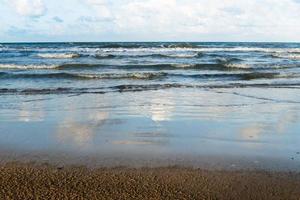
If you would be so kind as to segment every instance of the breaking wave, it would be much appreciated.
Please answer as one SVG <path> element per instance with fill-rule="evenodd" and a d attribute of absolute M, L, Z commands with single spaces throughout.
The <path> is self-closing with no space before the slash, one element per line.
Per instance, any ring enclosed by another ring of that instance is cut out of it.
<path fill-rule="evenodd" d="M 41 53 L 36 55 L 38 56 L 38 57 L 50 59 L 67 59 L 74 58 L 78 58 L 82 55 L 75 53 Z"/>
<path fill-rule="evenodd" d="M 182 84 L 176 83 L 168 83 L 164 84 L 124 84 L 113 86 L 108 87 L 88 88 L 59 87 L 57 88 L 28 88 L 24 89 L 10 88 L 0 88 L 0 95 L 34 95 L 71 94 L 102 94 L 114 92 L 140 92 L 154 90 L 161 90 L 175 88 L 201 88 L 210 89 L 233 88 L 283 88 L 300 89 L 300 83 L 269 83 L 271 84 L 265 83 L 252 83 L 246 84 L 236 83 L 224 84 L 202 85 Z"/>
<path fill-rule="evenodd" d="M 0 78 L 5 79 L 58 79 L 71 79 L 80 80 L 101 79 L 128 79 L 147 80 L 158 79 L 163 78 L 167 76 L 167 73 L 160 72 L 156 73 L 147 72 L 143 73 L 137 73 L 139 72 L 131 73 L 121 73 L 115 74 L 111 73 L 95 74 L 87 74 L 65 73 L 10 73 L 0 72 Z"/>
<path fill-rule="evenodd" d="M 18 69 L 22 70 L 31 69 L 54 69 L 58 67 L 57 65 L 40 65 L 30 64 L 26 65 L 10 64 L 0 64 L 0 69 Z"/>
<path fill-rule="evenodd" d="M 224 64 L 215 63 L 207 64 L 152 64 L 138 64 L 120 65 L 98 64 L 88 64 L 70 63 L 72 64 L 52 65 L 36 65 L 32 64 L 28 65 L 4 64 L 0 64 L 0 69 L 10 69 L 33 70 L 40 69 L 63 70 L 69 70 L 76 69 L 81 70 L 88 69 L 99 68 L 106 69 L 104 68 L 119 69 L 142 69 L 165 70 L 187 69 L 204 70 L 249 70 L 250 68 L 251 67 L 246 64 L 232 64 L 234 63 Z"/>
<path fill-rule="evenodd" d="M 203 53 L 199 52 L 198 53 L 186 54 L 188 53 L 182 54 L 184 53 L 178 54 L 180 53 L 170 54 L 164 54 L 160 53 L 156 54 L 157 53 L 151 54 L 138 55 L 130 54 L 126 55 L 108 54 L 96 54 L 94 57 L 97 59 L 106 59 L 123 58 L 198 58 L 203 57 Z"/>
<path fill-rule="evenodd" d="M 300 44 L 294 43 L 214 43 L 170 42 L 142 43 L 107 43 L 38 43 L 0 44 L 0 85 L 16 89 L 1 89 L 0 93 L 31 94 L 97 93 L 152 90 L 171 88 L 196 88 L 205 87 L 210 88 L 225 87 L 299 87 L 300 79 Z M 99 88 L 89 88 L 94 86 Z"/>
<path fill-rule="evenodd" d="M 203 79 L 208 81 L 212 79 L 218 79 L 222 80 L 226 79 L 235 80 L 246 80 L 263 79 L 286 78 L 292 78 L 299 77 L 299 75 L 280 75 L 280 73 L 264 72 L 257 72 L 235 73 L 216 73 L 184 74 L 175 73 L 159 72 L 143 72 L 121 73 L 107 73 L 97 74 L 69 73 L 65 72 L 59 73 L 14 73 L 0 72 L 0 79 L 62 79 L 83 80 L 106 79 L 125 79 L 148 80 L 157 80 L 166 78 L 170 77 L 177 78 L 181 79 L 182 78 Z"/>
<path fill-rule="evenodd" d="M 277 54 L 272 54 L 272 57 L 275 58 L 291 59 L 294 60 L 300 60 L 300 55 L 299 53 L 297 54 L 298 53 L 286 54 L 287 53 L 283 54 L 275 53 Z"/>

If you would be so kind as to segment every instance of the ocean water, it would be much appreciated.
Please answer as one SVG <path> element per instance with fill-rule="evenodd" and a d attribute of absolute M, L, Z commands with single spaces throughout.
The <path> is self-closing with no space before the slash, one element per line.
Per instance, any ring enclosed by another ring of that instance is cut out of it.
<path fill-rule="evenodd" d="M 135 158 L 149 164 L 150 160 L 157 159 L 183 160 L 188 157 L 195 163 L 210 162 L 206 157 L 223 158 L 233 158 L 228 165 L 236 166 L 241 157 L 254 165 L 272 160 L 284 167 L 289 166 L 300 167 L 300 44 L 296 43 L 22 43 L 14 44 L 0 44 L 0 148 L 7 151 L 31 154 L 41 152 L 45 155 L 67 153 L 73 156 L 87 157 L 92 155 L 98 158 L 113 158 L 117 155 L 128 160 Z"/>

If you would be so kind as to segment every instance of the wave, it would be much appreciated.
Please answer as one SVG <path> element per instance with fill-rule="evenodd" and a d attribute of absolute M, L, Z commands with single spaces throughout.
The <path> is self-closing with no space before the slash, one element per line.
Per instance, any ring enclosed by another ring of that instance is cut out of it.
<path fill-rule="evenodd" d="M 245 63 L 230 63 L 228 64 L 224 64 L 224 65 L 227 69 L 228 70 L 232 71 L 235 70 L 242 70 L 246 71 L 255 70 L 281 70 L 288 69 L 299 68 L 300 66 L 299 64 L 285 64 L 279 65 L 275 64 L 259 64 L 253 65 Z"/>
<path fill-rule="evenodd" d="M 217 70 L 224 71 L 243 70 L 249 70 L 249 67 L 244 67 L 244 65 L 235 65 L 234 67 L 226 64 L 212 63 L 208 64 L 204 63 L 202 64 L 159 64 L 139 65 L 131 65 L 121 66 L 121 68 L 125 68 L 142 69 L 164 70 L 171 70 L 182 69 L 189 70 L 187 69 L 202 70 Z"/>
<path fill-rule="evenodd" d="M 100 48 L 142 48 L 146 47 L 146 44 L 140 43 L 141 44 L 137 43 L 103 43 L 105 44 L 100 44 L 93 47 Z"/>
<path fill-rule="evenodd" d="M 28 56 L 32 53 L 28 52 L 11 52 L 7 51 L 9 52 L 0 52 L 0 58 L 16 58 Z"/>
<path fill-rule="evenodd" d="M 79 58 L 81 55 L 77 53 L 41 53 L 36 55 L 41 58 L 54 59 L 66 59 L 75 58 Z"/>
<path fill-rule="evenodd" d="M 68 73 L 64 72 L 60 73 L 14 73 L 0 72 L 0 79 L 60 79 L 83 80 L 109 79 L 125 79 L 148 80 L 155 80 L 167 78 L 169 77 L 180 78 L 205 79 L 204 80 L 216 79 L 243 80 L 265 79 L 286 78 L 299 78 L 299 75 L 292 74 L 288 75 L 284 75 L 280 76 L 280 73 L 262 72 L 233 73 L 225 73 L 203 74 L 181 74 L 177 73 L 157 72 L 144 72 L 122 73 L 106 73 L 98 74 Z"/>
<path fill-rule="evenodd" d="M 7 44 L 0 46 L 0 51 L 32 51 L 41 53 L 42 52 L 47 53 L 55 51 L 55 53 L 63 53 L 67 52 L 72 53 L 94 53 L 98 51 L 153 51 L 157 52 L 162 51 L 185 51 L 208 52 L 254 52 L 277 53 L 300 53 L 300 49 L 298 45 L 265 45 L 241 44 L 235 43 L 229 44 L 223 43 L 204 43 L 182 42 L 174 43 L 168 42 L 136 43 L 132 42 L 126 43 L 111 43 L 105 42 L 107 43 L 53 43 L 17 44 Z"/>
<path fill-rule="evenodd" d="M 141 91 L 154 90 L 158 90 L 172 88 L 177 88 L 190 87 L 189 85 L 177 84 L 149 84 L 147 85 L 120 85 L 111 87 L 111 89 L 112 89 L 118 92 L 136 92 Z"/>
<path fill-rule="evenodd" d="M 23 70 L 32 69 L 54 69 L 58 67 L 57 65 L 41 65 L 43 64 L 39 65 L 31 64 L 25 65 L 9 64 L 0 64 L 0 69 L 19 69 Z"/>
<path fill-rule="evenodd" d="M 253 52 L 276 53 L 300 53 L 300 48 L 274 48 L 252 47 L 204 47 L 199 45 L 189 44 L 161 44 L 153 45 L 133 44 L 131 45 L 110 44 L 106 45 L 101 45 L 89 47 L 78 46 L 78 47 L 50 48 L 51 47 L 45 48 L 25 48 L 27 49 L 9 48 L 5 50 L 24 51 L 32 51 L 45 52 L 45 55 L 49 51 L 55 51 L 58 53 L 63 53 L 67 52 L 74 53 L 83 53 L 81 52 L 87 53 L 108 52 L 158 52 L 156 53 L 165 52 L 181 52 L 185 51 L 194 52 Z"/>
<path fill-rule="evenodd" d="M 201 51 L 214 52 L 253 52 L 270 53 L 300 53 L 300 48 L 272 48 L 254 47 L 225 47 L 223 48 L 218 47 L 214 48 L 202 48 Z"/>
<path fill-rule="evenodd" d="M 245 73 L 240 75 L 241 80 L 247 80 L 262 79 L 273 79 L 277 78 L 280 74 L 281 73 L 266 73 L 258 72 L 255 72 L 251 73 Z"/>
<path fill-rule="evenodd" d="M 245 80 L 264 79 L 274 79 L 279 77 L 280 75 L 280 73 L 262 72 L 251 72 L 249 73 L 226 73 L 208 74 L 195 74 L 191 75 L 175 74 L 173 76 L 183 77 L 187 78 L 206 79 L 220 79 L 239 80 Z M 290 75 L 289 78 L 291 77 Z"/>
<path fill-rule="evenodd" d="M 41 89 L 35 88 L 21 89 L 9 88 L 11 89 L 5 88 L 0 88 L 0 94 L 4 94 L 13 95 L 17 94 L 22 95 L 38 95 L 57 94 L 66 94 L 79 93 L 84 93 L 85 90 L 89 90 L 86 88 L 77 89 L 73 88 L 47 88 Z"/>
<path fill-rule="evenodd" d="M 96 54 L 94 57 L 97 59 L 106 59 L 123 58 L 198 58 L 203 57 L 203 53 L 199 52 L 198 53 L 190 54 L 165 54 L 157 53 L 159 54 L 153 53 L 154 54 L 136 55 L 125 55 L 107 54 Z"/>
<path fill-rule="evenodd" d="M 300 60 L 300 54 L 298 53 L 287 54 L 283 54 L 275 53 L 277 54 L 272 54 L 271 57 L 276 58 L 290 59 L 295 60 Z"/>
<path fill-rule="evenodd" d="M 54 68 L 60 70 L 75 69 L 88 69 L 93 68 L 104 67 L 108 67 L 111 65 L 95 64 L 87 64 L 81 63 L 83 64 L 77 63 L 72 63 L 68 64 L 64 64 L 58 65 Z"/>
<path fill-rule="evenodd" d="M 159 70 L 168 69 L 187 68 L 195 68 L 195 65 L 191 64 L 185 64 L 187 65 L 181 64 L 142 64 L 120 65 L 114 65 L 96 64 L 65 64 L 55 67 L 58 69 L 79 69 L 98 68 L 108 68 L 127 69 L 154 69 Z"/>
<path fill-rule="evenodd" d="M 117 65 L 103 64 L 73 63 L 57 65 L 32 64 L 27 65 L 9 64 L 0 64 L 0 69 L 8 69 L 31 70 L 75 70 L 83 70 L 87 69 L 88 70 L 101 68 L 106 69 L 133 69 L 140 70 L 144 69 L 159 70 L 176 70 L 180 69 L 191 70 L 207 70 L 230 71 L 241 71 L 260 70 L 277 69 L 275 70 L 283 69 L 300 68 L 299 64 L 296 63 L 280 65 L 273 65 L 267 64 L 253 65 L 245 63 L 239 62 L 235 63 L 232 59 L 227 61 L 223 61 L 218 63 L 182 64 L 175 64 L 169 63 L 163 64 L 133 64 Z"/>
<path fill-rule="evenodd" d="M 25 89 L 11 88 L 0 88 L 0 95 L 38 95 L 71 94 L 102 94 L 114 92 L 138 92 L 155 90 L 159 90 L 181 88 L 217 89 L 228 88 L 281 88 L 300 89 L 300 83 L 261 83 L 263 84 L 257 83 L 235 83 L 225 84 L 203 85 L 182 84 L 172 83 L 168 83 L 164 84 L 125 84 L 108 87 L 88 88 L 70 88 L 66 87 L 50 88 L 29 88 Z"/>
<path fill-rule="evenodd" d="M 90 75 L 84 75 L 84 76 L 89 78 L 104 79 L 136 79 L 147 80 L 160 79 L 164 78 L 169 74 L 162 72 L 157 73 L 147 72 L 143 73 L 135 72 L 134 73 L 116 74 L 108 74 Z"/>
<path fill-rule="evenodd" d="M 238 63 L 225 63 L 224 66 L 229 69 L 238 69 L 242 70 L 251 69 L 251 66 L 248 64 L 240 63 L 236 64 Z"/>
<path fill-rule="evenodd" d="M 219 58 L 221 57 L 217 57 L 216 60 L 217 63 L 224 64 L 228 64 L 238 62 L 244 61 L 242 59 L 236 58 L 232 58 L 228 57 L 230 58 L 225 57 Z"/>
<path fill-rule="evenodd" d="M 135 79 L 146 80 L 159 79 L 163 78 L 167 76 L 167 73 L 162 72 L 156 73 L 147 72 L 143 73 L 136 72 L 132 73 L 124 73 L 116 74 L 112 73 L 96 74 L 86 74 L 64 73 L 42 73 L 44 74 L 36 73 L 27 73 L 23 74 L 17 73 L 10 73 L 0 72 L 0 78 L 5 79 L 19 79 L 17 78 L 24 79 L 69 79 L 82 80 L 103 79 Z"/>
<path fill-rule="evenodd" d="M 63 70 L 76 69 L 80 70 L 96 68 L 104 68 L 125 69 L 146 69 L 161 70 L 184 69 L 210 70 L 249 70 L 250 68 L 251 67 L 245 64 L 218 64 L 220 63 L 202 64 L 140 64 L 118 65 L 95 64 L 75 63 L 69 63 L 71 64 L 51 65 L 28 65 L 6 64 L 0 64 L 0 69 L 18 69 L 29 70 L 42 69 Z"/>
<path fill-rule="evenodd" d="M 175 88 L 203 88 L 207 89 L 236 88 L 287 88 L 300 89 L 300 83 L 286 84 L 277 83 L 265 84 L 255 84 L 257 83 L 249 84 L 243 84 L 239 83 L 227 84 L 206 85 L 199 85 L 185 84 L 171 83 L 168 83 L 164 84 L 125 84 L 109 87 L 110 91 L 107 92 L 139 92 L 153 90 L 161 90 Z"/>
<path fill-rule="evenodd" d="M 173 44 L 167 44 L 161 46 L 164 48 L 199 48 L 200 46 L 196 44 L 190 43 L 177 43 Z"/>
<path fill-rule="evenodd" d="M 94 46 L 94 47 L 101 48 L 199 48 L 199 45 L 194 43 L 106 43 L 102 44 L 99 44 Z"/>
<path fill-rule="evenodd" d="M 119 56 L 111 54 L 103 55 L 104 54 L 100 55 L 102 54 L 96 54 L 94 57 L 97 59 L 111 59 L 119 57 Z"/>
<path fill-rule="evenodd" d="M 185 51 L 194 52 L 233 52 L 231 53 L 238 52 L 247 53 L 247 52 L 251 53 L 255 52 L 262 53 L 300 53 L 300 48 L 274 48 L 252 47 L 202 47 L 197 45 L 195 46 L 191 46 L 169 45 L 162 45 L 159 47 L 145 47 L 141 46 L 137 48 L 130 48 L 126 47 L 112 48 L 114 47 L 109 48 L 105 48 L 89 49 L 89 51 L 117 52 L 187 52 Z"/>
<path fill-rule="evenodd" d="M 154 54 L 148 56 L 150 57 L 166 58 L 199 58 L 204 56 L 203 53 L 199 52 L 198 53 L 192 54 Z"/>

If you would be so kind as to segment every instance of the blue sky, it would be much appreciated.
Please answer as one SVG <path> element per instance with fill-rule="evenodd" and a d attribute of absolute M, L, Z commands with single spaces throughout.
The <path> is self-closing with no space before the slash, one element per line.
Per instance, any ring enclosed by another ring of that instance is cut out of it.
<path fill-rule="evenodd" d="M 0 0 L 0 42 L 34 41 L 284 41 L 300 41 L 300 0 L 177 0 Z"/>

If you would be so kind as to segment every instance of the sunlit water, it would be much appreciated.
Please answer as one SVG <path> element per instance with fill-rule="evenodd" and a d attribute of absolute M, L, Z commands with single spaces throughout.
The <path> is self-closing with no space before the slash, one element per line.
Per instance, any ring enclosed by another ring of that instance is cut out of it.
<path fill-rule="evenodd" d="M 300 70 L 300 44 L 237 43 L 63 43 L 53 44 L 0 44 L 0 145 L 2 150 L 25 153 L 43 152 L 46 157 L 48 153 L 61 154 L 66 153 L 71 156 L 84 158 L 92 155 L 99 160 L 116 156 L 125 158 L 128 162 L 135 157 L 149 164 L 154 159 L 174 158 L 180 164 L 185 164 L 185 158 L 189 157 L 192 163 L 210 162 L 208 157 L 227 159 L 231 159 L 230 166 L 236 166 L 241 158 L 255 165 L 261 162 L 278 161 L 282 167 L 298 168 L 300 161 Z"/>

